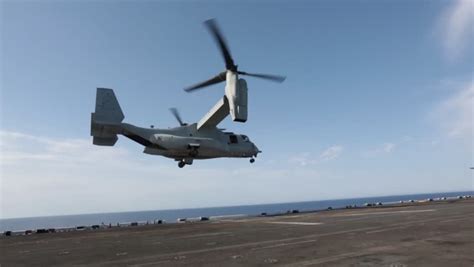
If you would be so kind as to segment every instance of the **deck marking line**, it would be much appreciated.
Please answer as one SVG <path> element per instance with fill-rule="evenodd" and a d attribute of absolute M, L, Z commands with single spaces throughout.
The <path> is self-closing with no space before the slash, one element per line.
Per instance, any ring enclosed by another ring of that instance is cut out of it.
<path fill-rule="evenodd" d="M 172 260 L 163 260 L 159 261 L 151 262 L 146 263 L 138 264 L 131 265 L 131 267 L 135 267 L 148 266 L 156 266 L 158 264 L 163 263 L 167 263 L 171 261 Z"/>
<path fill-rule="evenodd" d="M 343 214 L 337 215 L 332 216 L 334 217 L 340 217 L 353 216 L 372 215 L 388 214 L 407 213 L 415 213 L 430 212 L 437 211 L 434 209 L 426 209 L 424 210 L 405 210 L 399 211 L 381 212 L 374 212 L 356 213 Z"/>
<path fill-rule="evenodd" d="M 321 237 L 344 234 L 360 232 L 363 232 L 380 229 L 382 228 L 378 226 L 372 226 L 370 227 L 365 227 L 339 231 L 308 235 L 303 237 L 295 237 L 280 239 L 267 240 L 252 242 L 243 243 L 203 249 L 199 249 L 176 252 L 167 253 L 142 257 L 131 258 L 120 260 L 112 260 L 100 262 L 101 265 L 110 264 L 123 264 L 146 260 L 151 261 L 166 257 L 170 257 L 176 255 L 185 255 L 196 254 L 220 251 L 232 249 L 237 249 L 249 247 L 269 244 L 279 242 L 284 242 L 293 241 L 298 242 L 298 240 L 304 241 L 308 241 L 308 238 L 314 238 Z M 409 225 L 423 222 L 424 223 L 432 221 L 439 221 L 441 218 L 434 218 L 430 219 L 427 219 L 409 222 L 390 224 L 387 226 L 394 226 Z M 460 215 L 452 217 L 450 218 L 455 218 Z M 444 216 L 448 218 L 450 216 Z"/>
<path fill-rule="evenodd" d="M 366 234 L 370 234 L 383 232 L 388 231 L 400 229 L 406 228 L 412 226 L 410 225 L 407 225 L 403 226 L 393 227 L 381 229 L 377 230 L 371 231 L 366 232 Z"/>
<path fill-rule="evenodd" d="M 294 242 L 286 243 L 281 243 L 269 246 L 259 247 L 253 248 L 252 251 L 266 249 L 276 248 L 281 247 L 295 245 L 307 243 L 310 243 L 318 241 L 317 239 L 310 239 L 312 240 L 307 240 Z"/>
<path fill-rule="evenodd" d="M 381 252 L 387 252 L 396 249 L 396 247 L 387 245 L 388 246 L 379 246 L 373 247 L 355 252 L 351 252 L 315 259 L 298 262 L 284 265 L 282 266 L 309 266 L 323 264 L 343 260 L 350 258 L 365 256 L 370 255 L 377 254 Z M 401 247 L 405 248 L 409 248 L 417 245 L 422 243 L 425 240 L 419 240 L 402 245 Z"/>
<path fill-rule="evenodd" d="M 287 241 L 300 240 L 304 238 L 329 236 L 333 235 L 337 235 L 355 232 L 367 231 L 379 228 L 380 227 L 363 227 L 349 230 L 345 230 L 333 232 L 329 232 L 320 234 L 309 235 L 304 237 L 295 237 L 280 239 L 268 240 L 252 242 L 230 245 L 226 245 L 218 247 L 209 248 L 192 250 L 176 252 L 167 253 L 156 255 L 141 257 L 131 258 L 120 260 L 112 260 L 101 262 L 100 261 L 99 265 L 113 264 L 122 264 L 132 262 L 139 260 L 141 261 L 146 260 L 152 260 L 167 257 L 171 257 L 175 255 L 184 255 L 204 253 L 227 250 L 230 249 L 238 249 L 246 247 L 256 246 L 260 245 L 269 244 L 277 242 L 283 242 Z"/>
<path fill-rule="evenodd" d="M 205 237 L 209 237 L 221 235 L 225 235 L 232 234 L 231 232 L 218 232 L 214 233 L 207 233 L 191 235 L 178 237 L 174 239 L 184 239 L 188 238 Z"/>
<path fill-rule="evenodd" d="M 316 222 L 302 222 L 280 221 L 270 221 L 265 223 L 272 224 L 277 224 L 294 225 L 303 225 L 307 226 L 316 225 L 320 225 L 324 223 Z"/>
<path fill-rule="evenodd" d="M 452 219 L 440 221 L 440 223 L 446 223 L 456 221 L 468 219 L 471 219 L 471 217 L 461 217 L 463 218 Z"/>

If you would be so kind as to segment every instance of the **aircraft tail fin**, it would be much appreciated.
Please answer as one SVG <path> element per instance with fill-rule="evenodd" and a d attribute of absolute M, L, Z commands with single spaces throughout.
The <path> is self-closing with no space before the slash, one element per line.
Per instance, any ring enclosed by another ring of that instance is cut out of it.
<path fill-rule="evenodd" d="M 123 113 L 113 90 L 105 88 L 97 88 L 95 112 L 91 114 L 91 136 L 93 136 L 93 144 L 104 146 L 113 146 L 118 139 L 117 134 L 121 132 L 122 128 L 121 124 L 124 118 Z"/>

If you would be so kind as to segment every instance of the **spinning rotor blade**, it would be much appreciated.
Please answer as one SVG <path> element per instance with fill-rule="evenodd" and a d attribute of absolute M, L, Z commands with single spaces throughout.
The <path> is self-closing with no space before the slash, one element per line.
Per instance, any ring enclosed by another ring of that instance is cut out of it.
<path fill-rule="evenodd" d="M 250 73 L 239 71 L 236 73 L 243 75 L 260 78 L 272 81 L 281 83 L 281 82 L 285 81 L 286 77 L 284 76 L 276 75 L 264 74 Z"/>
<path fill-rule="evenodd" d="M 215 84 L 222 82 L 226 80 L 226 72 L 222 72 L 220 73 L 214 77 L 208 80 L 194 85 L 190 87 L 185 88 L 184 90 L 187 92 L 191 92 L 195 90 L 199 89 Z"/>
<path fill-rule="evenodd" d="M 236 71 L 237 67 L 234 63 L 227 44 L 219 28 L 215 19 L 212 19 L 205 21 L 205 24 L 213 36 L 215 40 L 218 44 L 225 61 L 226 67 L 227 71 L 228 70 Z"/>
<path fill-rule="evenodd" d="M 190 92 L 199 89 L 215 84 L 225 81 L 227 75 L 227 71 L 230 71 L 235 74 L 235 73 L 264 79 L 276 82 L 282 82 L 287 78 L 284 76 L 274 75 L 242 72 L 237 70 L 237 65 L 235 65 L 231 55 L 230 51 L 226 42 L 219 28 L 215 19 L 212 19 L 205 21 L 205 25 L 210 32 L 217 44 L 221 52 L 225 62 L 226 67 L 226 71 L 220 73 L 214 77 L 205 81 L 191 86 L 184 89 L 186 92 Z"/>
<path fill-rule="evenodd" d="M 178 122 L 179 122 L 180 126 L 184 126 L 187 124 L 183 122 L 179 113 L 177 109 L 178 108 L 171 108 L 169 109 L 170 111 L 174 116 Z"/>

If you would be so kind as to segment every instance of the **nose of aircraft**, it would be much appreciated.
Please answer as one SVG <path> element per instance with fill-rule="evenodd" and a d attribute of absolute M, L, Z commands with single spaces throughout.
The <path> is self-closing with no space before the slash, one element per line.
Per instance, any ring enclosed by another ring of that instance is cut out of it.
<path fill-rule="evenodd" d="M 254 143 L 252 143 L 253 147 L 253 151 L 256 156 L 257 154 L 263 152 L 261 151 L 260 151 Z"/>

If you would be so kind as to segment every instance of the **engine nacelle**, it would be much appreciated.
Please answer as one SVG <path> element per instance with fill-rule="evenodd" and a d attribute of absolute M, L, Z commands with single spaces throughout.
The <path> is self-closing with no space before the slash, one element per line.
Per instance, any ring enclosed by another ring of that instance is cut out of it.
<path fill-rule="evenodd" d="M 234 103 L 229 103 L 230 105 L 230 114 L 232 118 L 233 121 L 241 122 L 245 122 L 247 121 L 248 113 L 248 90 L 246 81 L 243 79 L 238 79 L 233 101 L 232 102 Z"/>

